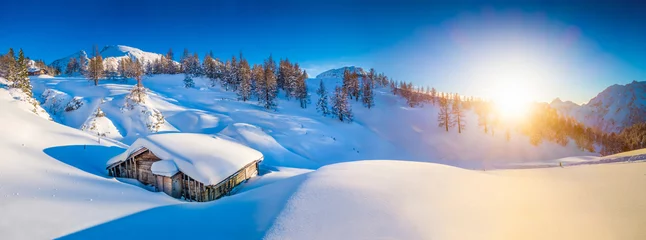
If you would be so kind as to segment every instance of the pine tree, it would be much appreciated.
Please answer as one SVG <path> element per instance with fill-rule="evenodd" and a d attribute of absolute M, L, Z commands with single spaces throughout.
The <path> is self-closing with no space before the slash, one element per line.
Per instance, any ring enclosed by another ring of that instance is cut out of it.
<path fill-rule="evenodd" d="M 255 64 L 254 65 L 251 70 L 252 74 L 251 73 L 252 79 L 252 85 L 254 94 L 258 97 L 258 101 L 260 101 L 260 97 L 264 91 L 262 89 L 264 85 L 264 70 L 262 66 L 263 65 Z"/>
<path fill-rule="evenodd" d="M 82 75 L 85 76 L 87 73 L 88 68 L 88 64 L 89 60 L 88 60 L 87 56 L 84 51 L 82 51 L 79 57 L 79 68 L 78 72 Z"/>
<path fill-rule="evenodd" d="M 353 118 L 351 107 L 348 101 L 348 94 L 346 90 L 337 86 L 334 93 L 332 104 L 333 104 L 332 109 L 332 114 L 336 116 L 340 121 L 345 122 L 343 121 L 352 122 Z"/>
<path fill-rule="evenodd" d="M 251 75 L 251 70 L 249 64 L 246 59 L 242 58 L 241 58 L 239 66 L 240 85 L 238 89 L 238 94 L 241 100 L 246 101 L 250 99 L 252 94 Z"/>
<path fill-rule="evenodd" d="M 4 72 L 4 77 L 11 83 L 16 82 L 17 80 L 16 75 L 17 69 L 17 65 L 14 50 L 10 48 L 7 54 L 3 57 L 4 59 L 3 68 L 7 68 Z"/>
<path fill-rule="evenodd" d="M 457 93 L 454 95 L 453 102 L 451 111 L 453 122 L 454 120 L 453 125 L 458 127 L 458 133 L 461 133 L 464 128 L 466 124 L 465 120 L 464 119 L 464 112 L 462 108 L 462 102 L 460 97 Z"/>
<path fill-rule="evenodd" d="M 438 99 L 440 110 L 438 113 L 438 126 L 440 127 L 444 127 L 448 133 L 449 127 L 453 127 L 452 122 L 453 124 L 452 116 L 451 112 L 449 108 L 449 104 L 448 99 L 443 96 Z"/>
<path fill-rule="evenodd" d="M 99 79 L 104 77 L 105 73 L 104 71 L 103 60 L 98 50 L 98 48 L 95 44 L 94 49 L 94 57 L 90 59 L 89 65 L 86 74 L 85 74 L 87 78 L 94 81 L 95 86 L 98 86 L 98 81 Z"/>
<path fill-rule="evenodd" d="M 279 62 L 278 72 L 277 77 L 277 87 L 286 91 L 287 92 L 289 92 L 286 87 L 287 78 L 289 77 L 290 73 L 290 64 L 289 59 L 285 59 L 285 60 L 281 59 Z M 289 94 L 286 95 L 289 97 Z"/>
<path fill-rule="evenodd" d="M 308 77 L 306 71 L 303 71 L 299 76 L 297 79 L 297 84 L 295 92 L 295 97 L 299 100 L 301 108 L 307 108 L 307 106 L 310 102 L 306 80 Z"/>
<path fill-rule="evenodd" d="M 217 71 L 216 67 L 216 63 L 214 59 L 209 55 L 206 55 L 203 61 L 203 67 L 205 76 L 211 80 L 211 86 L 215 86 L 216 72 Z"/>
<path fill-rule="evenodd" d="M 195 84 L 190 74 L 185 74 L 184 82 L 185 88 L 191 88 L 195 87 Z"/>
<path fill-rule="evenodd" d="M 475 109 L 476 113 L 478 116 L 478 125 L 482 127 L 483 127 L 485 133 L 488 133 L 489 111 L 488 104 L 483 102 L 482 102 L 477 105 L 475 105 Z"/>
<path fill-rule="evenodd" d="M 316 92 L 319 97 L 319 98 L 316 105 L 317 112 L 321 113 L 324 117 L 330 114 L 330 110 L 328 107 L 328 94 L 322 79 L 320 81 L 319 87 Z"/>
<path fill-rule="evenodd" d="M 191 69 L 191 73 L 193 77 L 198 77 L 203 75 L 203 70 L 200 63 L 198 54 L 196 53 L 194 53 L 190 60 Z"/>
<path fill-rule="evenodd" d="M 190 54 L 187 48 L 185 48 L 183 53 L 180 59 L 181 67 L 181 72 L 186 73 L 188 68 L 189 68 L 191 55 Z"/>
<path fill-rule="evenodd" d="M 234 56 L 232 56 L 230 69 L 229 74 L 230 74 L 229 79 L 229 84 L 233 91 L 237 91 L 241 79 L 240 78 L 239 63 L 238 59 Z"/>
<path fill-rule="evenodd" d="M 146 90 L 143 85 L 142 81 L 143 73 L 143 67 L 139 59 L 133 61 L 129 58 L 125 58 L 130 60 L 125 62 L 132 62 L 128 66 L 127 72 L 134 78 L 137 80 L 137 84 L 133 88 L 128 98 L 131 101 L 135 103 L 144 103 L 146 95 Z M 126 106 L 132 103 L 126 102 Z"/>
<path fill-rule="evenodd" d="M 176 66 L 175 65 L 173 61 L 174 55 L 172 48 L 169 48 L 169 50 L 165 56 L 165 58 L 162 58 L 161 65 L 162 63 L 163 72 L 167 74 L 176 74 L 177 72 Z"/>
<path fill-rule="evenodd" d="M 263 77 L 262 81 L 258 84 L 260 95 L 259 93 L 260 103 L 267 109 L 276 109 L 277 105 L 276 96 L 277 91 L 276 72 L 276 68 L 275 64 L 271 55 L 270 55 L 268 59 L 264 61 Z"/>
<path fill-rule="evenodd" d="M 431 102 L 434 107 L 437 100 L 437 92 L 435 88 L 433 88 L 435 87 L 431 88 L 430 93 Z"/>
<path fill-rule="evenodd" d="M 33 96 L 31 83 L 28 74 L 27 60 L 25 57 L 22 49 L 20 49 L 18 59 L 16 63 L 17 67 L 16 68 L 15 78 L 13 82 L 13 87 L 21 89 L 24 93 L 30 97 Z"/>
<path fill-rule="evenodd" d="M 374 105 L 374 98 L 373 93 L 375 77 L 374 69 L 370 69 L 370 70 L 366 78 L 363 79 L 362 84 L 362 101 L 363 105 L 369 109 L 373 107 Z"/>
<path fill-rule="evenodd" d="M 71 57 L 66 67 L 65 74 L 70 75 L 77 71 L 79 67 L 79 65 L 76 59 L 76 58 Z"/>

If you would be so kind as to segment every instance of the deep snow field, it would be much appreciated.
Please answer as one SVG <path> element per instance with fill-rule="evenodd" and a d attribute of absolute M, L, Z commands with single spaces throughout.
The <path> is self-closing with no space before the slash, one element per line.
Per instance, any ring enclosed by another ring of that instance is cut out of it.
<path fill-rule="evenodd" d="M 512 133 L 511 142 L 505 141 L 504 134 L 486 135 L 477 127 L 475 114 L 467 113 L 467 131 L 459 136 L 455 130 L 447 133 L 436 125 L 436 108 L 427 105 L 423 108 L 407 108 L 403 100 L 384 89 L 378 89 L 375 109 L 369 110 L 354 104 L 355 122 L 349 124 L 317 115 L 313 104 L 302 110 L 296 101 L 281 100 L 277 111 L 266 111 L 253 102 L 238 102 L 234 93 L 208 87 L 204 79 L 196 79 L 196 89 L 183 89 L 181 75 L 148 77 L 143 84 L 152 91 L 143 111 L 161 111 L 166 120 L 159 131 L 176 131 L 212 134 L 234 140 L 258 150 L 265 155 L 261 175 L 244 184 L 237 194 L 207 203 L 186 202 L 142 188 L 134 181 L 107 177 L 105 163 L 139 137 L 150 133 L 146 125 L 150 121 L 134 113 L 120 111 L 126 94 L 133 84 L 104 81 L 97 87 L 81 78 L 33 78 L 34 92 L 55 122 L 33 114 L 28 104 L 13 98 L 9 91 L 0 88 L 0 239 L 161 239 L 198 237 L 212 239 L 604 239 L 646 239 L 646 163 L 638 162 L 515 170 L 489 170 L 495 166 L 503 167 L 537 163 L 558 165 L 558 159 L 567 157 L 573 162 L 598 160 L 597 155 L 580 151 L 570 143 L 566 148 L 548 142 L 534 148 L 524 136 Z M 74 97 L 84 104 L 75 111 L 59 111 Z M 48 89 L 62 101 L 58 105 L 40 96 Z M 92 119 L 91 115 L 99 105 L 106 117 Z M 330 92 L 339 79 L 325 79 Z M 96 119 L 95 130 L 79 130 Z M 310 93 L 315 91 L 319 80 L 310 80 Z M 98 142 L 97 132 L 111 132 Z"/>

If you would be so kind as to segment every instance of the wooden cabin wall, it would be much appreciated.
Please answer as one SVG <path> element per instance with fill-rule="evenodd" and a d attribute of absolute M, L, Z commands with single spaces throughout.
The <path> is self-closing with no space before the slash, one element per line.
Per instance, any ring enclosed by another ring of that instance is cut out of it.
<path fill-rule="evenodd" d="M 161 176 L 152 174 L 150 168 L 154 162 L 161 160 L 148 151 L 147 151 L 135 157 L 135 159 L 131 158 L 109 169 L 109 173 L 113 176 L 136 178 L 142 182 L 156 186 L 159 191 L 162 191 L 171 196 L 177 198 L 185 197 L 183 198 L 190 201 L 197 201 L 201 202 L 214 200 L 230 193 L 237 185 L 258 174 L 258 161 L 254 161 L 226 179 L 215 185 L 206 186 L 202 183 L 191 178 L 181 172 L 172 177 Z"/>

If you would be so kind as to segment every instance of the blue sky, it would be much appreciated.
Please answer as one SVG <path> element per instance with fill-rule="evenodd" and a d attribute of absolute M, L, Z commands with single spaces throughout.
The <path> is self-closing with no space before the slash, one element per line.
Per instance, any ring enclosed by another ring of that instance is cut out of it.
<path fill-rule="evenodd" d="M 0 0 L 3 9 L 13 9 L 0 14 L 0 48 L 3 53 L 7 47 L 23 48 L 28 56 L 51 62 L 81 49 L 90 50 L 93 44 L 104 45 L 122 44 L 153 52 L 166 52 L 171 46 L 178 57 L 184 48 L 203 55 L 211 49 L 219 58 L 227 58 L 242 51 L 251 62 L 259 62 L 271 53 L 277 58 L 287 57 L 302 64 L 313 75 L 330 68 L 351 65 L 375 68 L 398 80 L 411 81 L 420 85 L 430 85 L 444 91 L 487 97 L 497 94 L 502 86 L 515 85 L 525 90 L 534 100 L 549 101 L 556 97 L 581 103 L 585 102 L 610 85 L 646 80 L 646 6 L 636 3 L 613 1 L 377 1 L 142 1 L 66 1 Z"/>

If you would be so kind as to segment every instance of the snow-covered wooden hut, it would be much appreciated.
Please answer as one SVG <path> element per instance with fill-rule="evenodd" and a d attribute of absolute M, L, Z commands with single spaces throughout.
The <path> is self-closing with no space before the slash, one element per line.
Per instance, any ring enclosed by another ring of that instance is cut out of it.
<path fill-rule="evenodd" d="M 263 160 L 263 156 L 260 152 L 240 144 L 220 138 L 201 134 L 183 133 L 165 133 L 151 135 L 137 140 L 123 153 L 111 159 L 108 163 L 107 169 L 110 176 L 136 179 L 145 184 L 154 186 L 158 191 L 162 191 L 173 197 L 197 201 L 211 201 L 228 194 L 240 183 L 258 174 L 258 163 Z"/>

